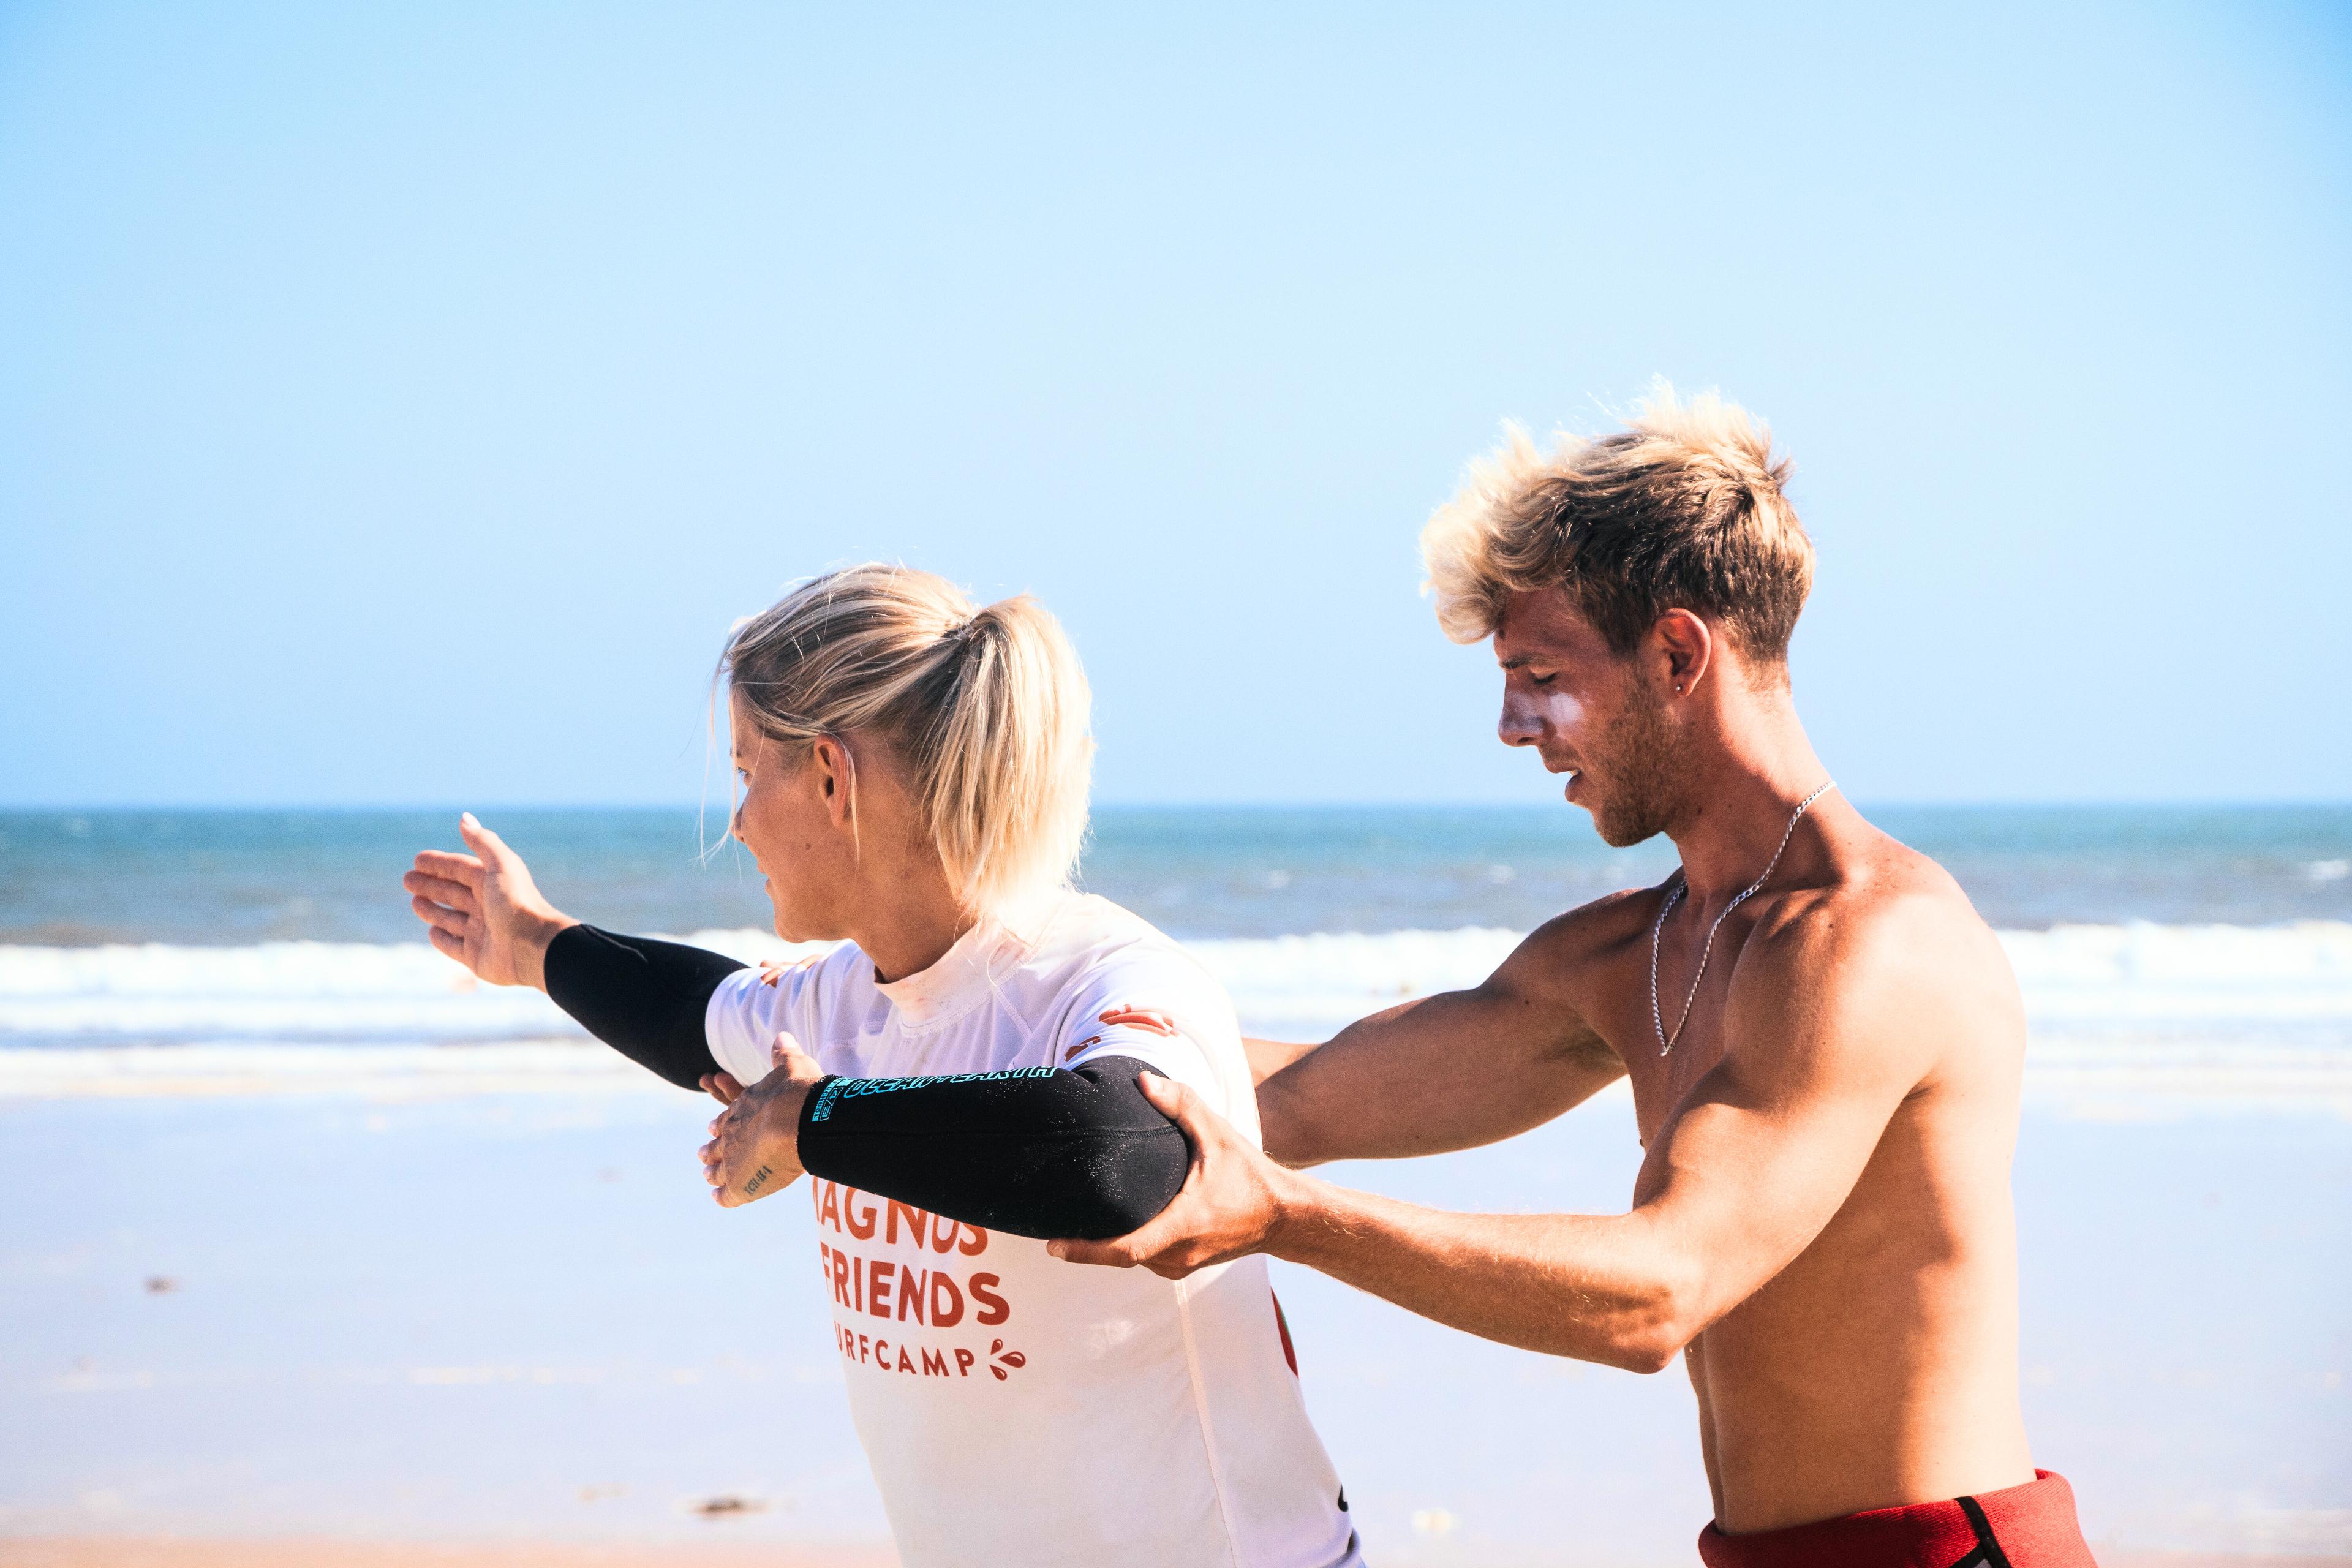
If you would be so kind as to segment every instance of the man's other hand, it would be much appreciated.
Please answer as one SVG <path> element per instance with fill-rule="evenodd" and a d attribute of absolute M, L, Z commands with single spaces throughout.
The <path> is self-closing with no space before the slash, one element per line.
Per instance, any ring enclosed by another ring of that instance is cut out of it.
<path fill-rule="evenodd" d="M 824 1077 L 815 1061 L 801 1051 L 790 1034 L 779 1034 L 772 1048 L 772 1071 L 754 1085 L 740 1087 L 729 1074 L 707 1075 L 703 1085 L 727 1106 L 709 1126 L 713 1139 L 699 1151 L 706 1179 L 721 1206 L 740 1206 L 787 1187 L 803 1173 L 797 1152 L 797 1126 L 809 1089 Z"/>
<path fill-rule="evenodd" d="M 1153 1105 L 1176 1121 L 1185 1135 L 1192 1155 L 1186 1180 L 1175 1199 L 1152 1220 L 1126 1237 L 1105 1241 L 1066 1239 L 1049 1243 L 1050 1254 L 1073 1262 L 1123 1268 L 1140 1266 L 1171 1279 L 1265 1248 L 1280 1230 L 1286 1216 L 1285 1195 L 1303 1179 L 1274 1163 L 1189 1088 L 1148 1072 L 1138 1076 L 1141 1091 Z"/>

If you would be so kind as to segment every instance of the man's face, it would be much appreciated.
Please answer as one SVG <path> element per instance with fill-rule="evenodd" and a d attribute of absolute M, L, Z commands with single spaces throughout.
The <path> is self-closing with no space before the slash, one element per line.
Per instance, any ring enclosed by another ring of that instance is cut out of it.
<path fill-rule="evenodd" d="M 1506 679 L 1498 735 L 1506 744 L 1535 748 L 1549 772 L 1569 774 L 1564 798 L 1589 810 L 1601 838 L 1617 847 L 1639 843 L 1669 827 L 1677 814 L 1682 776 L 1679 740 L 1637 657 L 1620 658 L 1559 590 L 1513 594 L 1493 643 Z"/>

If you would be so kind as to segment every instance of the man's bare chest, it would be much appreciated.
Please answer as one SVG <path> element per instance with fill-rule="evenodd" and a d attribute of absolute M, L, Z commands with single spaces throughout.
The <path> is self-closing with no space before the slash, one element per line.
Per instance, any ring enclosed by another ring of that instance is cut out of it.
<path fill-rule="evenodd" d="M 1648 945 L 1644 941 L 1637 955 L 1627 954 L 1601 972 L 1580 1003 L 1586 1022 L 1624 1065 L 1642 1142 L 1645 1148 L 1702 1079 L 1723 1061 L 1731 1042 L 1725 1024 L 1737 950 L 1727 956 L 1719 946 L 1713 963 L 1722 964 L 1722 972 L 1703 976 L 1695 995 L 1673 990 L 1671 978 L 1662 976 L 1656 1010 L 1652 1006 Z M 1687 988 L 1690 966 L 1686 953 L 1680 973 Z M 1680 1006 L 1685 994 L 1691 997 L 1686 1015 Z"/>

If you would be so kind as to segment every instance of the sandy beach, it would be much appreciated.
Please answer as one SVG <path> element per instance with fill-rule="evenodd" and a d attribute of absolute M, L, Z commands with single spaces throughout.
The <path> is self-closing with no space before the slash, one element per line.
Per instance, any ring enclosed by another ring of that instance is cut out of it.
<path fill-rule="evenodd" d="M 206 1541 L 87 1539 L 0 1541 L 0 1564 L 9 1568 L 892 1568 L 898 1559 L 886 1549 L 803 1549 L 713 1544 L 692 1546 L 622 1545 L 582 1546 L 431 1544 L 317 1541 Z M 2103 1568 L 2352 1568 L 2352 1556 L 2259 1555 L 2108 1551 L 2099 1554 Z"/>
<path fill-rule="evenodd" d="M 587 1545 L 481 1544 L 350 1542 L 320 1539 L 282 1541 L 69 1538 L 0 1541 L 0 1563 L 9 1568 L 894 1568 L 898 1558 L 886 1547 L 795 1548 L 788 1546 L 705 1543 L 691 1546 L 615 1543 Z"/>
<path fill-rule="evenodd" d="M 359 1093 L 0 1099 L 0 1187 L 18 1195 L 0 1258 L 11 1330 L 0 1344 L 0 1561 L 65 1564 L 861 1563 L 887 1562 L 887 1529 L 848 1419 L 799 1194 L 730 1214 L 708 1204 L 690 1169 L 703 1107 L 670 1089 L 579 1092 L 558 1084 L 541 1092 L 390 1098 Z M 2352 1125 L 2332 1109 L 2221 1112 L 2157 1099 L 2042 1102 L 2029 1110 L 2018 1162 L 2027 1414 L 2039 1461 L 2069 1475 L 2105 1563 L 2352 1557 L 2352 1416 L 2343 1302 L 2352 1215 L 2319 1196 L 2352 1189 Z M 1685 1563 L 1706 1509 L 1687 1384 L 1521 1354 L 1408 1318 L 1317 1275 L 1277 1269 L 1308 1396 L 1378 1563 L 1646 1568 Z M 1638 1157 L 1626 1107 L 1612 1095 L 1515 1142 L 1441 1162 L 1342 1168 L 1339 1179 L 1454 1206 L 1618 1206 Z"/>

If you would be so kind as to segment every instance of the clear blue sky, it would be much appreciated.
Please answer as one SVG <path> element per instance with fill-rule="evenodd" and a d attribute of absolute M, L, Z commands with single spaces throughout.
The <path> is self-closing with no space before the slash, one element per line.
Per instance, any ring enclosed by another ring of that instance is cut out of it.
<path fill-rule="evenodd" d="M 1598 430 L 1656 374 L 1749 404 L 1790 447 L 1822 565 L 1796 651 L 1799 704 L 1850 794 L 1867 800 L 2247 799 L 2352 795 L 2352 15 L 2341 6 L 1289 8 L 949 8 L 14 5 L 0 24 L 0 804 L 690 802 L 702 785 L 704 681 L 730 620 L 827 563 L 896 555 L 994 594 L 1034 589 L 1071 626 L 1096 684 L 1106 800 L 1547 800 L 1552 781 L 1493 742 L 1490 658 L 1444 642 L 1417 591 L 1416 530 L 1506 418 Z"/>

